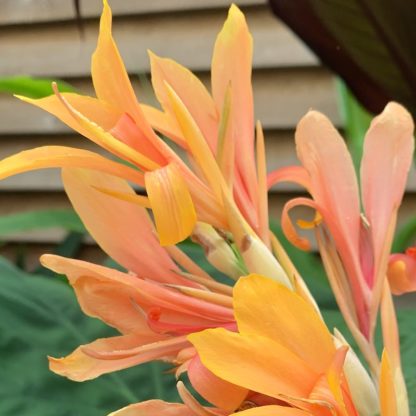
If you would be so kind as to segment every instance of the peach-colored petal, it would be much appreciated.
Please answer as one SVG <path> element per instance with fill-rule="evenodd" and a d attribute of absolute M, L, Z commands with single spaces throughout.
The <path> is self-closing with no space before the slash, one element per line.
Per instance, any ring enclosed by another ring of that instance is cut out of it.
<path fill-rule="evenodd" d="M 169 361 L 174 359 L 179 350 L 187 346 L 180 337 L 175 345 L 174 340 L 162 341 L 156 341 L 150 337 L 131 335 L 125 335 L 109 338 L 99 339 L 89 344 L 83 345 L 79 347 L 66 357 L 58 358 L 48 357 L 51 371 L 75 381 L 83 381 L 95 378 L 103 374 L 127 368 L 157 359 Z M 119 357 L 110 359 L 105 354 L 115 352 L 119 353 Z M 130 349 L 134 349 L 134 354 L 128 354 Z M 124 351 L 124 355 L 120 354 Z"/>
<path fill-rule="evenodd" d="M 248 390 L 225 381 L 219 378 L 203 366 L 198 356 L 195 356 L 188 366 L 188 377 L 193 387 L 203 398 L 217 407 L 226 410 L 230 412 L 235 410 L 242 402 L 247 395 Z"/>
<path fill-rule="evenodd" d="M 257 407 L 232 414 L 231 416 L 312 416 L 312 414 L 303 410 L 287 407 L 272 405 L 268 405 L 270 406 L 265 406 Z"/>
<path fill-rule="evenodd" d="M 286 347 L 268 338 L 255 334 L 236 334 L 220 328 L 216 328 L 189 335 L 188 339 L 195 346 L 203 364 L 207 368 L 217 376 L 229 382 L 240 386 L 278 399 L 283 395 L 299 397 L 307 397 L 313 386 L 318 375 L 311 367 Z"/>
<path fill-rule="evenodd" d="M 165 251 L 160 246 L 150 219 L 145 209 L 103 193 L 96 189 L 101 187 L 128 194 L 134 195 L 134 191 L 127 182 L 108 175 L 99 174 L 86 170 L 64 169 L 62 175 L 66 192 L 74 208 L 80 216 L 88 230 L 105 252 L 127 269 L 136 273 L 140 276 L 164 282 L 179 283 L 185 281 L 175 273 L 178 269 Z"/>
<path fill-rule="evenodd" d="M 187 296 L 178 291 L 149 280 L 144 280 L 132 275 L 108 268 L 83 261 L 52 255 L 43 255 L 40 260 L 44 266 L 60 274 L 65 274 L 75 291 L 82 310 L 88 315 L 99 318 L 122 332 L 150 332 L 149 321 L 157 319 L 164 322 L 177 323 L 180 327 L 184 325 L 212 326 L 215 321 L 219 326 L 234 322 L 232 311 L 227 308 Z"/>
<path fill-rule="evenodd" d="M 362 197 L 365 213 L 371 225 L 370 231 L 372 239 L 374 262 L 374 270 L 369 283 L 372 287 L 376 281 L 383 280 L 387 266 L 387 260 L 392 241 L 397 211 L 402 199 L 409 170 L 412 162 L 414 146 L 413 132 L 414 128 L 411 116 L 401 105 L 394 103 L 389 103 L 381 114 L 373 120 L 365 138 L 363 156 L 361 168 Z"/>
<path fill-rule="evenodd" d="M 152 83 L 156 96 L 167 114 L 174 114 L 174 112 L 166 88 L 165 82 L 167 82 L 176 92 L 192 116 L 206 140 L 213 154 L 216 149 L 218 122 L 218 114 L 213 100 L 205 87 L 199 79 L 190 71 L 181 65 L 170 59 L 160 57 L 149 51 L 152 79 Z"/>
<path fill-rule="evenodd" d="M 324 372 L 331 364 L 335 351 L 332 338 L 326 326 L 313 307 L 297 294 L 271 279 L 258 275 L 251 275 L 239 279 L 234 288 L 234 311 L 240 333 L 247 334 L 254 333 L 272 339 L 296 354 L 311 366 L 317 373 Z"/>
<path fill-rule="evenodd" d="M 404 254 L 398 253 L 400 254 L 394 254 L 390 256 L 388 266 L 387 275 L 391 291 L 395 295 L 416 291 L 416 260 L 415 255 Z M 413 252 L 414 248 L 412 248 Z"/>
<path fill-rule="evenodd" d="M 188 237 L 192 232 L 197 220 L 196 213 L 188 187 L 179 170 L 174 164 L 170 164 L 164 167 L 145 174 L 145 180 L 146 188 L 151 205 L 159 237 L 160 245 L 165 246 L 174 245 Z"/>
<path fill-rule="evenodd" d="M 86 150 L 61 146 L 45 146 L 21 152 L 4 159 L 0 163 L 0 179 L 4 179 L 10 176 L 29 171 L 45 168 L 59 168 L 64 167 L 87 168 L 120 177 L 142 185 L 144 184 L 144 177 L 142 173 L 125 165 L 112 161 L 92 152 Z"/>
<path fill-rule="evenodd" d="M 394 383 L 393 369 L 391 367 L 389 356 L 386 350 L 384 350 L 382 356 L 380 378 L 380 398 L 381 416 L 399 416 L 397 405 L 396 397 L 396 393 Z"/>
<path fill-rule="evenodd" d="M 159 400 L 152 400 L 143 402 L 130 405 L 112 413 L 107 416 L 155 416 L 159 415 L 164 416 L 195 416 L 195 413 L 186 406 L 186 405 L 178 403 L 170 403 Z"/>
<path fill-rule="evenodd" d="M 238 149 L 237 168 L 242 178 L 244 184 L 252 201 L 257 201 L 256 171 L 254 153 L 254 129 L 253 96 L 251 83 L 252 41 L 243 13 L 233 4 L 229 10 L 228 17 L 216 40 L 213 53 L 211 77 L 213 98 L 219 112 L 222 112 L 227 89 L 231 84 L 232 100 L 232 124 L 236 141 L 236 149 Z"/>
<path fill-rule="evenodd" d="M 310 192 L 311 186 L 309 174 L 305 168 L 301 166 L 288 166 L 273 171 L 268 174 L 267 179 L 267 185 L 269 190 L 273 185 L 283 182 L 292 182 L 300 185 Z"/>

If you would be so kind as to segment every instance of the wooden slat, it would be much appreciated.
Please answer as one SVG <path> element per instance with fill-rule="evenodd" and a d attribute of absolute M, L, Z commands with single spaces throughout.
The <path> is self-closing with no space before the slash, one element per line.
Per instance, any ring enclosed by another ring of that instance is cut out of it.
<path fill-rule="evenodd" d="M 155 15 L 143 17 L 117 19 L 114 23 L 114 34 L 129 72 L 136 73 L 148 71 L 149 67 L 147 53 L 148 48 L 163 56 L 168 56 L 195 70 L 207 70 L 210 66 L 211 56 L 214 40 L 225 19 L 226 11 L 214 11 L 190 14 L 186 13 Z M 2 40 L 0 44 L 0 75 L 15 75 L 23 72 L 35 76 L 72 77 L 83 76 L 89 73 L 91 55 L 96 46 L 98 26 L 96 21 L 85 22 L 85 35 L 82 39 L 75 23 L 29 26 L 23 30 L 18 27 L 8 27 L 0 30 Z M 259 68 L 316 65 L 317 61 L 310 51 L 280 22 L 276 19 L 266 7 L 247 10 L 247 18 L 253 34 L 255 47 L 254 58 L 254 66 Z"/>
<path fill-rule="evenodd" d="M 0 5 L 0 25 L 25 24 L 72 20 L 75 19 L 74 0 L 1 0 Z M 137 0 L 114 0 L 109 2 L 115 16 L 120 15 L 159 13 L 198 10 L 207 10 L 215 8 L 227 8 L 230 3 L 228 0 L 206 0 L 202 1 L 188 0 L 153 0 L 149 1 Z M 90 18 L 99 16 L 102 9 L 102 0 L 84 0 L 80 2 L 81 16 Z M 246 6 L 256 6 L 265 4 L 267 0 L 237 0 L 233 2 L 241 7 Z"/>
<path fill-rule="evenodd" d="M 336 124 L 340 125 L 340 118 L 337 110 L 336 93 L 332 75 L 327 71 L 321 68 L 289 70 L 290 69 L 255 71 L 253 78 L 253 83 L 256 117 L 262 121 L 264 127 L 270 129 L 280 129 L 293 128 L 308 109 L 314 108 L 323 112 Z M 11 134 L 53 134 L 64 133 L 69 131 L 63 124 L 47 113 L 10 96 L 0 94 L 0 113 L 3 121 L 0 125 L 0 135 Z M 82 93 L 93 94 L 90 81 L 85 79 L 71 81 Z M 139 99 L 144 103 L 154 103 L 154 97 L 150 95 L 148 87 L 139 92 Z M 209 82 L 207 74 L 202 74 L 201 78 L 205 83 Z"/>
<path fill-rule="evenodd" d="M 16 192 L 2 194 L 2 199 L 3 203 L 0 206 L 0 216 L 10 213 L 27 211 L 44 208 L 56 208 L 71 207 L 66 197 L 63 193 L 51 193 L 47 192 L 29 193 L 24 194 Z M 5 240 L 11 242 L 25 242 L 52 243 L 61 241 L 65 234 L 62 230 L 50 229 L 50 230 L 27 232 L 1 238 L 1 240 Z M 271 193 L 269 201 L 269 209 L 270 217 L 279 221 L 284 203 L 291 198 L 298 196 L 303 196 L 303 194 L 283 193 Z M 416 193 L 410 193 L 405 196 L 404 201 L 399 212 L 398 227 L 402 225 L 411 218 L 415 218 L 416 208 Z M 293 219 L 302 218 L 312 218 L 312 211 L 306 208 L 298 208 L 293 211 Z M 93 240 L 87 239 L 86 244 L 93 244 Z"/>

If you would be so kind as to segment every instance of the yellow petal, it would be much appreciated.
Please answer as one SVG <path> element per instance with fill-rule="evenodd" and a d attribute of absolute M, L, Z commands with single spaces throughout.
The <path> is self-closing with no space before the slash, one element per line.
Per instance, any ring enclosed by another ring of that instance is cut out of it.
<path fill-rule="evenodd" d="M 394 383 L 394 379 L 390 361 L 389 356 L 386 350 L 384 350 L 382 356 L 381 366 L 380 381 L 380 398 L 381 416 L 399 416 L 397 406 L 396 393 Z"/>
<path fill-rule="evenodd" d="M 232 5 L 229 10 L 228 18 L 218 36 L 215 44 L 212 62 L 212 92 L 218 111 L 222 111 L 227 88 L 230 84 L 232 88 L 232 112 L 231 116 L 237 148 L 240 155 L 237 159 L 238 168 L 252 201 L 256 201 L 256 173 L 254 153 L 254 129 L 253 98 L 251 82 L 252 47 L 252 38 L 243 14 L 236 5 Z"/>
<path fill-rule="evenodd" d="M 174 110 L 167 92 L 165 82 L 170 85 L 180 98 L 194 119 L 211 150 L 214 152 L 216 147 L 218 116 L 214 101 L 201 81 L 190 71 L 181 65 L 170 59 L 160 57 L 149 51 L 151 65 L 152 83 L 156 96 L 167 114 L 174 115 Z"/>
<path fill-rule="evenodd" d="M 240 278 L 234 288 L 234 310 L 239 330 L 243 334 L 254 334 L 269 338 L 287 348 L 307 362 L 317 372 L 322 372 L 326 370 L 332 361 L 335 351 L 331 336 L 326 326 L 313 307 L 297 294 L 271 279 L 258 275 L 252 275 Z"/>
<path fill-rule="evenodd" d="M 158 231 L 160 243 L 162 245 L 173 245 L 185 239 L 191 234 L 197 219 L 193 203 L 187 186 L 177 167 L 173 163 L 164 167 L 145 174 L 145 180 L 146 188 L 155 219 L 156 227 Z"/>
<path fill-rule="evenodd" d="M 159 400 L 150 400 L 145 402 L 137 403 L 133 404 L 125 407 L 110 414 L 107 416 L 154 416 L 158 415 L 175 416 L 195 416 L 195 413 L 184 404 L 176 403 L 170 403 Z"/>
<path fill-rule="evenodd" d="M 188 338 L 195 347 L 205 367 L 217 376 L 229 382 L 256 392 L 268 395 L 275 398 L 279 398 L 283 395 L 299 397 L 307 397 L 314 385 L 318 374 L 296 355 L 281 344 L 270 339 L 256 334 L 237 334 L 221 328 L 217 328 L 189 335 Z"/>
<path fill-rule="evenodd" d="M 45 168 L 71 167 L 82 168 L 87 168 L 111 174 L 115 176 L 124 178 L 141 185 L 144 185 L 144 178 L 142 173 L 127 166 L 112 161 L 92 152 L 86 150 L 61 146 L 45 146 L 21 152 L 4 159 L 0 163 L 0 180 L 10 176 L 29 171 Z"/>
<path fill-rule="evenodd" d="M 261 406 L 235 413 L 230 416 L 312 416 L 312 414 L 308 412 L 298 409 L 288 407 L 272 405 L 266 406 Z"/>

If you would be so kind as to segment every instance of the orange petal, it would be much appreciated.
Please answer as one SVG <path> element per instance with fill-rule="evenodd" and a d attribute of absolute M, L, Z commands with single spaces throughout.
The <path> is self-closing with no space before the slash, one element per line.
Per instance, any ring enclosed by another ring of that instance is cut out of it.
<path fill-rule="evenodd" d="M 156 227 L 158 231 L 160 243 L 162 245 L 174 245 L 188 237 L 191 234 L 197 219 L 193 203 L 186 183 L 175 164 L 170 164 L 164 167 L 145 174 L 145 178 L 146 188 L 155 219 Z"/>
<path fill-rule="evenodd" d="M 103 10 L 100 21 L 100 29 L 97 47 L 92 57 L 91 66 L 91 71 L 95 90 L 98 98 L 105 102 L 111 103 L 123 113 L 128 113 L 135 121 L 138 126 L 142 129 L 145 136 L 152 138 L 154 134 L 149 124 L 145 118 L 138 103 L 122 59 L 112 36 L 112 15 L 111 10 L 106 0 L 103 0 Z"/>
<path fill-rule="evenodd" d="M 390 256 L 387 273 L 389 283 L 391 290 L 394 295 L 399 295 L 410 292 L 416 291 L 416 259 L 412 256 L 405 254 L 394 254 Z"/>
<path fill-rule="evenodd" d="M 228 17 L 216 41 L 213 54 L 211 76 L 213 97 L 218 110 L 221 113 L 228 86 L 232 86 L 232 113 L 231 118 L 238 151 L 237 166 L 245 186 L 252 201 L 257 201 L 256 174 L 254 151 L 254 129 L 253 96 L 251 82 L 252 48 L 252 38 L 243 14 L 236 5 L 232 5 L 229 10 Z"/>
<path fill-rule="evenodd" d="M 239 279 L 234 288 L 234 311 L 240 333 L 249 335 L 250 333 L 269 338 L 295 353 L 306 362 L 318 373 L 325 371 L 332 361 L 335 351 L 332 338 L 326 326 L 313 307 L 298 295 L 275 281 L 260 275 L 251 275 Z"/>
<path fill-rule="evenodd" d="M 150 400 L 144 402 L 133 404 L 123 408 L 108 415 L 109 416 L 154 416 L 158 415 L 165 416 L 195 416 L 195 413 L 186 406 L 187 405 L 176 403 L 170 403 L 159 400 Z"/>
<path fill-rule="evenodd" d="M 238 334 L 217 328 L 190 335 L 187 337 L 195 347 L 204 366 L 221 379 L 256 392 L 280 399 L 282 395 L 301 397 L 307 397 L 315 383 L 318 374 L 294 353 L 281 344 L 257 334 Z"/>
<path fill-rule="evenodd" d="M 151 65 L 152 83 L 156 96 L 167 114 L 175 115 L 169 98 L 165 82 L 169 84 L 176 92 L 188 110 L 195 121 L 213 153 L 216 148 L 218 121 L 218 114 L 213 100 L 205 87 L 199 79 L 190 71 L 181 65 L 170 59 L 160 57 L 149 51 Z"/>
<path fill-rule="evenodd" d="M 399 416 L 397 405 L 396 393 L 395 389 L 393 371 L 391 367 L 389 356 L 386 350 L 384 350 L 382 356 L 380 378 L 380 398 L 381 416 Z"/>
<path fill-rule="evenodd" d="M 270 405 L 266 406 L 263 406 L 250 409 L 235 413 L 230 416 L 312 416 L 312 414 L 308 412 L 298 409 L 287 407 L 281 406 Z"/>
<path fill-rule="evenodd" d="M 134 191 L 127 182 L 108 175 L 99 174 L 88 170 L 64 169 L 62 175 L 66 192 L 74 208 L 80 216 L 89 232 L 106 253 L 127 269 L 145 277 L 164 282 L 175 283 L 185 282 L 176 272 L 177 268 L 164 249 L 160 246 L 150 219 L 145 209 L 134 204 L 119 199 L 101 192 L 96 188 L 103 188 L 130 195 L 135 195 Z"/>
<path fill-rule="evenodd" d="M 183 342 L 176 345 L 169 340 L 169 348 L 164 348 L 164 341 L 156 342 L 152 339 L 148 337 L 133 335 L 125 335 L 108 338 L 99 339 L 89 344 L 83 345 L 79 347 L 66 357 L 58 358 L 48 357 L 50 370 L 58 374 L 75 381 L 83 381 L 95 378 L 103 374 L 127 368 L 157 359 L 173 360 L 180 349 L 186 346 Z M 107 359 L 104 354 L 114 352 L 126 351 L 126 356 L 115 359 Z M 127 355 L 128 349 L 135 349 L 135 355 Z"/>
<path fill-rule="evenodd" d="M 217 407 L 226 410 L 230 412 L 235 410 L 242 402 L 247 395 L 248 390 L 227 382 L 217 377 L 203 366 L 198 356 L 195 356 L 191 361 L 188 367 L 188 376 L 193 388 L 206 400 Z"/>
<path fill-rule="evenodd" d="M 125 165 L 120 164 L 105 158 L 97 154 L 86 150 L 61 146 L 45 146 L 21 152 L 4 159 L 0 163 L 0 179 L 28 171 L 46 168 L 75 167 L 76 168 L 87 168 L 121 177 L 141 185 L 144 185 L 144 178 L 142 173 Z"/>

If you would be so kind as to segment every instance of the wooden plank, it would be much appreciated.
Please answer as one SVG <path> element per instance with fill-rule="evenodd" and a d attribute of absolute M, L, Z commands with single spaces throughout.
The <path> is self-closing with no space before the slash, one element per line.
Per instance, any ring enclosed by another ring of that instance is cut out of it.
<path fill-rule="evenodd" d="M 37 192 L 39 193 L 23 193 L 14 192 L 10 193 L 2 193 L 2 201 L 5 201 L 0 206 L 0 216 L 13 212 L 19 212 L 45 208 L 61 208 L 70 206 L 65 195 L 61 193 Z M 37 231 L 15 234 L 17 235 L 3 237 L 2 241 L 16 242 L 55 243 L 61 241 L 65 234 L 62 230 L 50 229 L 52 230 Z M 284 193 L 271 193 L 269 201 L 269 207 L 270 217 L 279 221 L 284 203 L 290 199 L 297 196 L 303 196 L 303 194 Z M 416 193 L 407 193 L 399 212 L 398 225 L 399 227 L 411 218 L 415 218 L 416 206 Z M 309 209 L 300 207 L 293 211 L 293 219 L 302 218 L 312 218 L 313 213 Z M 87 239 L 85 244 L 93 244 L 92 239 Z"/>
<path fill-rule="evenodd" d="M 74 0 L 2 0 L 0 3 L 0 25 L 23 24 L 28 24 L 72 20 L 75 18 Z M 158 13 L 198 10 L 207 10 L 217 8 L 227 8 L 230 3 L 228 0 L 206 0 L 202 1 L 188 0 L 156 0 L 148 1 L 126 0 L 112 0 L 110 3 L 114 16 L 123 15 Z M 81 14 L 82 18 L 87 18 L 96 17 L 100 15 L 102 8 L 102 0 L 84 0 L 79 3 L 81 3 Z M 267 0 L 237 0 L 233 2 L 242 7 L 264 5 Z"/>
<path fill-rule="evenodd" d="M 144 16 L 140 17 L 120 18 L 114 21 L 114 34 L 129 72 L 140 73 L 148 71 L 149 67 L 147 53 L 148 48 L 162 56 L 168 56 L 195 70 L 207 70 L 210 66 L 212 50 L 215 38 L 224 21 L 226 10 L 214 10 L 196 14 L 182 13 Z M 27 26 L 24 31 L 19 27 L 5 27 L 0 30 L 2 40 L 0 44 L 0 72 L 2 76 L 24 73 L 36 76 L 71 77 L 84 76 L 89 73 L 91 55 L 96 46 L 98 28 L 97 21 L 87 21 L 85 25 L 85 35 L 82 39 L 75 23 Z M 254 67 L 262 68 L 317 65 L 317 59 L 281 22 L 276 19 L 266 7 L 247 9 L 247 18 L 253 34 L 255 47 L 254 56 Z"/>
<path fill-rule="evenodd" d="M 253 78 L 253 85 L 256 117 L 262 121 L 264 127 L 268 129 L 280 129 L 293 128 L 308 109 L 314 108 L 326 114 L 336 125 L 340 125 L 340 119 L 337 109 L 336 93 L 332 75 L 322 68 L 305 68 L 293 70 L 289 69 L 255 71 Z M 69 132 L 68 128 L 59 121 L 45 112 L 7 95 L 0 95 L 0 114 L 4 122 L 0 123 L 0 135 L 23 134 L 56 134 Z M 83 93 L 92 95 L 93 93 L 90 81 L 86 79 L 71 80 L 71 83 Z M 135 81 L 141 103 L 155 103 L 150 91 L 150 85 L 140 89 Z M 205 73 L 200 76 L 205 83 L 209 83 L 209 76 Z"/>

